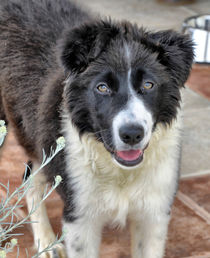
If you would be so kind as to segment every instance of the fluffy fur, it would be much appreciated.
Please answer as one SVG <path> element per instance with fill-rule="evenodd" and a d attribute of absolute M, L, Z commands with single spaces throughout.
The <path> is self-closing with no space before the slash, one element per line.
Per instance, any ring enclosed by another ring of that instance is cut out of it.
<path fill-rule="evenodd" d="M 64 203 L 63 223 L 68 232 L 65 239 L 67 255 L 62 245 L 57 247 L 57 252 L 60 257 L 79 258 L 98 258 L 102 228 L 107 223 L 124 226 L 128 218 L 131 222 L 132 258 L 159 258 L 163 257 L 171 204 L 177 187 L 179 164 L 180 127 L 179 110 L 181 98 L 180 91 L 189 74 L 193 58 L 192 43 L 189 38 L 172 31 L 148 32 L 128 22 L 116 22 L 95 18 L 66 0 L 2 0 L 0 4 L 0 67 L 1 119 L 5 119 L 13 126 L 19 143 L 24 147 L 33 163 L 33 170 L 42 162 L 42 149 L 49 153 L 57 138 L 64 133 L 66 140 L 66 148 L 54 158 L 50 164 L 36 177 L 35 186 L 27 196 L 29 209 L 33 200 L 38 201 L 43 193 L 45 181 L 53 182 L 55 175 L 60 174 L 63 180 L 58 189 Z M 35 244 L 40 239 L 41 248 L 45 247 L 55 238 L 43 206 L 33 215 L 33 219 L 41 222 L 33 225 Z M 123 160 L 117 153 L 141 150 L 137 160 Z M 53 257 L 52 251 L 49 255 Z"/>

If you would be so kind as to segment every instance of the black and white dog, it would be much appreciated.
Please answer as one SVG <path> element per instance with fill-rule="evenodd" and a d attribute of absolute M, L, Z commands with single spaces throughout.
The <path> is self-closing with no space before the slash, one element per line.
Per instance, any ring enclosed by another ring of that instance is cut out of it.
<path fill-rule="evenodd" d="M 48 155 L 56 139 L 61 135 L 65 135 L 66 146 L 34 180 L 34 187 L 27 196 L 29 209 L 33 202 L 38 202 L 42 197 L 46 181 L 53 182 L 56 175 L 60 174 L 63 180 L 58 189 L 64 203 L 63 225 L 67 230 L 65 241 L 67 256 L 71 258 L 98 258 L 102 230 L 105 224 L 110 223 L 124 226 L 129 218 L 131 227 L 132 258 L 163 258 L 171 205 L 177 188 L 180 150 L 180 119 L 179 110 L 181 98 L 179 93 L 189 74 L 193 58 L 193 48 L 190 39 L 173 31 L 150 32 L 124 21 L 118 22 L 96 18 L 83 11 L 67 0 L 0 0 L 0 75 L 1 103 L 0 107 L 1 119 L 5 119 L 14 127 L 16 136 L 20 144 L 24 147 L 33 163 L 33 170 L 40 166 L 43 148 Z M 55 238 L 47 217 L 44 204 L 33 216 L 31 220 L 40 222 L 32 224 L 36 243 L 40 240 L 41 248 L 47 247 Z M 59 257 L 64 257 L 65 253 L 62 246 L 57 246 Z"/>

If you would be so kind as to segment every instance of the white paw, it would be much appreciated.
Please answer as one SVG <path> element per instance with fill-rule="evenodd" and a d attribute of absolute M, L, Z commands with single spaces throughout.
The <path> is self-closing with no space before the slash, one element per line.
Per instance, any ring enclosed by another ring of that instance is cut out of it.
<path fill-rule="evenodd" d="M 54 246 L 53 246 L 52 250 L 44 253 L 39 256 L 42 258 L 67 258 L 67 257 L 64 245 L 62 244 L 58 244 Z"/>

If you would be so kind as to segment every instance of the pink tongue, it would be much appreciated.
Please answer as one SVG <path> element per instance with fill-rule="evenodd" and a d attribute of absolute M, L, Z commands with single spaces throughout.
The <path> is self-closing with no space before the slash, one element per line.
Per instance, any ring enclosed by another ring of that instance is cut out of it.
<path fill-rule="evenodd" d="M 139 157 L 142 153 L 142 151 L 140 150 L 130 150 L 128 151 L 117 151 L 117 156 L 124 160 L 128 161 L 132 161 L 138 159 Z"/>

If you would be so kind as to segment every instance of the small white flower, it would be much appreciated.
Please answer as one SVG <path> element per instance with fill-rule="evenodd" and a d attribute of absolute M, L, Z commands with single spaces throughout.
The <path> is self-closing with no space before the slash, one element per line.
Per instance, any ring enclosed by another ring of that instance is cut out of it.
<path fill-rule="evenodd" d="M 59 185 L 62 180 L 62 177 L 59 175 L 58 174 L 55 178 L 55 184 L 58 185 Z"/>
<path fill-rule="evenodd" d="M 58 147 L 62 149 L 65 147 L 65 139 L 62 135 L 61 137 L 59 137 L 56 141 Z"/>
<path fill-rule="evenodd" d="M 18 241 L 16 238 L 11 239 L 10 241 L 13 246 L 17 245 Z"/>
<path fill-rule="evenodd" d="M 4 120 L 0 120 L 0 126 L 4 126 L 5 125 L 5 121 Z"/>
<path fill-rule="evenodd" d="M 69 232 L 68 228 L 64 227 L 63 226 L 62 232 L 64 235 L 68 233 Z"/>
<path fill-rule="evenodd" d="M 4 251 L 0 251 L 0 258 L 6 258 L 6 252 Z"/>
<path fill-rule="evenodd" d="M 2 136 L 6 134 L 7 132 L 6 126 L 2 125 L 4 126 L 0 126 L 0 136 Z M 1 119 L 1 121 L 2 121 L 2 120 Z"/>

